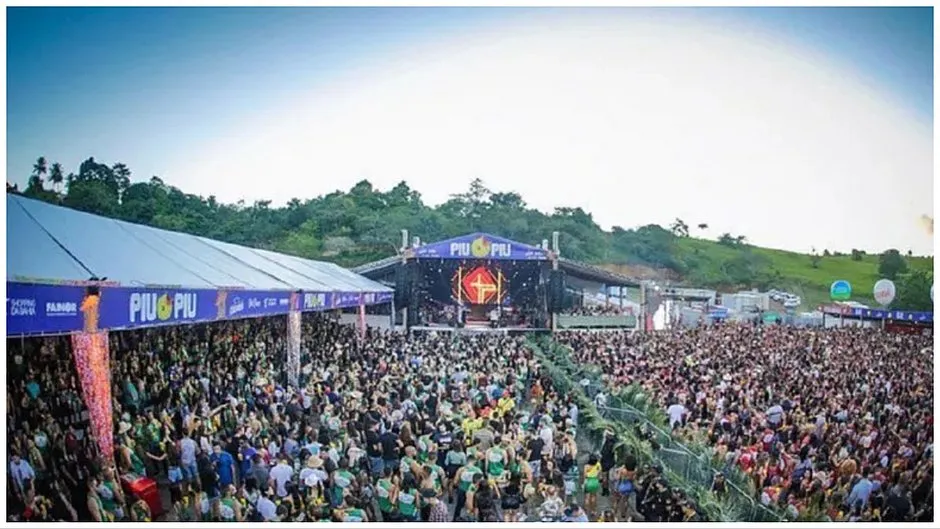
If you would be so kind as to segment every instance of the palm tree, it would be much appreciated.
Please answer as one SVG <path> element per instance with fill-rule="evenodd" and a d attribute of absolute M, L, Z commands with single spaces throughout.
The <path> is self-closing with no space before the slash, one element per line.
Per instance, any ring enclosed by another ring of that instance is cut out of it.
<path fill-rule="evenodd" d="M 28 182 L 28 189 L 32 189 L 34 193 L 43 190 L 43 177 L 47 172 L 47 163 L 45 157 L 40 156 L 37 160 L 33 167 L 33 170 Z"/>
<path fill-rule="evenodd" d="M 51 167 L 50 173 L 49 180 L 53 185 L 55 190 L 59 192 L 64 182 L 64 176 L 62 167 L 60 163 L 56 162 Z"/>

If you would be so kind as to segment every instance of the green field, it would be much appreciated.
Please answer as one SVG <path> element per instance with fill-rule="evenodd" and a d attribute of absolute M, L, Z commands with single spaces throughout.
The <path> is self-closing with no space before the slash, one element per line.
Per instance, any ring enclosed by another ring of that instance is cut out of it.
<path fill-rule="evenodd" d="M 815 268 L 811 256 L 799 253 L 758 247 L 747 247 L 751 252 L 766 259 L 767 272 L 777 271 L 780 277 L 771 287 L 793 293 L 803 297 L 803 311 L 829 301 L 829 288 L 833 281 L 843 279 L 852 284 L 853 294 L 852 299 L 861 303 L 874 304 L 872 293 L 875 282 L 881 278 L 878 273 L 879 255 L 865 254 L 860 261 L 854 261 L 850 255 L 821 256 Z M 700 256 L 711 264 L 717 266 L 740 255 L 741 249 L 725 246 L 713 241 L 693 238 L 680 238 L 679 246 L 683 253 L 693 253 L 698 250 Z M 933 257 L 905 257 L 910 270 L 921 270 L 933 273 Z"/>

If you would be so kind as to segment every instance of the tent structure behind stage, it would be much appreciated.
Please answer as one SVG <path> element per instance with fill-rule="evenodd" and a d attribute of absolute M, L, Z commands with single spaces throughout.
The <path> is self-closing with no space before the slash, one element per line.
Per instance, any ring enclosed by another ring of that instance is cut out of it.
<path fill-rule="evenodd" d="M 100 329 L 111 329 L 283 314 L 291 310 L 317 310 L 391 302 L 392 289 L 332 263 L 320 262 L 121 221 L 77 211 L 7 193 L 7 308 L 8 336 L 80 331 L 84 322 L 80 309 L 91 278 L 107 278 L 100 286 Z"/>

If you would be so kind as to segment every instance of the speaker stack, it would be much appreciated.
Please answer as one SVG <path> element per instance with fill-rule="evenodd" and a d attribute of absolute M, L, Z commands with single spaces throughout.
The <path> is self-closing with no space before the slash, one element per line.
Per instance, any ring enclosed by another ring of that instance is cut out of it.
<path fill-rule="evenodd" d="M 564 310 L 566 286 L 565 272 L 561 270 L 551 270 L 549 278 L 549 286 L 548 290 L 549 298 L 549 311 L 553 313 L 559 313 Z"/>

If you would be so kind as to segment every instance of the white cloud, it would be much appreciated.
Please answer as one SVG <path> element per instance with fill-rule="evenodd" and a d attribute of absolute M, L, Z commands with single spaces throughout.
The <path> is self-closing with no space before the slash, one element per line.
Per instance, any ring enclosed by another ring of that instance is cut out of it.
<path fill-rule="evenodd" d="M 351 73 L 344 79 L 324 84 L 275 108 L 232 109 L 250 114 L 243 127 L 203 148 L 203 157 L 166 175 L 174 184 L 186 177 L 185 189 L 229 200 L 271 198 L 278 202 L 344 189 L 364 177 L 386 189 L 403 178 L 434 204 L 465 188 L 472 178 L 481 177 L 491 189 L 519 191 L 529 203 L 546 211 L 561 205 L 584 206 L 604 226 L 667 223 L 677 216 L 693 225 L 706 221 L 714 230 L 746 235 L 756 243 L 799 250 L 897 247 L 932 253 L 932 240 L 920 226 L 919 215 L 932 212 L 932 131 L 876 89 L 866 86 L 807 50 L 696 22 L 595 17 L 572 23 L 554 19 L 483 32 L 449 38 L 397 56 L 383 68 Z"/>

